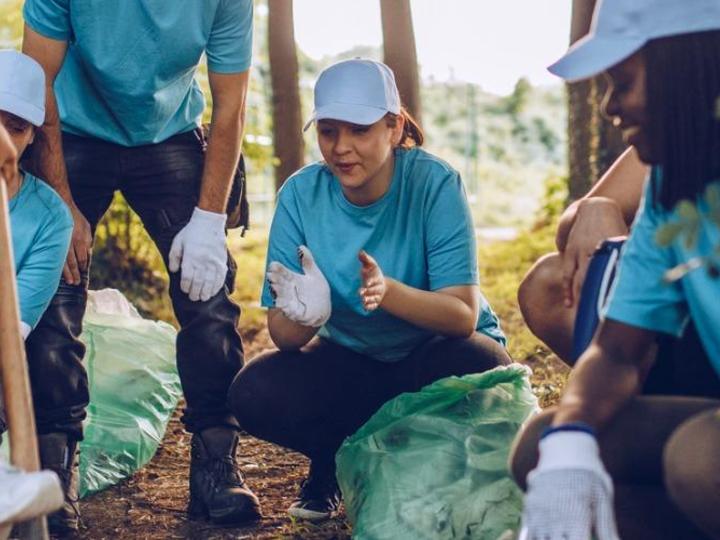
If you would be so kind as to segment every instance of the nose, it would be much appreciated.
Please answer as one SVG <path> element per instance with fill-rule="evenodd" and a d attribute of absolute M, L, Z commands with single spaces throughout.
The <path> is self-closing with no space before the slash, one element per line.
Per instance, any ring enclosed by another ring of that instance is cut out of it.
<path fill-rule="evenodd" d="M 348 129 L 342 127 L 338 130 L 333 150 L 335 153 L 340 155 L 348 153 L 352 149 L 351 134 Z"/>

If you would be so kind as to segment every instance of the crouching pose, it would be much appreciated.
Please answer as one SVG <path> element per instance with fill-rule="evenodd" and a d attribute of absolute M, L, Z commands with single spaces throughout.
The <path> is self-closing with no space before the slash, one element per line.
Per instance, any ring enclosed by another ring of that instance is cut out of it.
<path fill-rule="evenodd" d="M 720 123 L 717 117 L 717 100 L 720 95 L 720 6 L 715 0 L 648 0 L 633 3 L 603 0 L 596 10 L 591 33 L 550 69 L 567 79 L 577 80 L 604 71 L 611 82 L 605 106 L 643 162 L 652 165 L 640 209 L 623 252 L 616 284 L 603 321 L 590 347 L 579 360 L 559 407 L 534 419 L 516 442 L 512 458 L 513 472 L 521 485 L 528 485 L 523 520 L 525 539 L 580 539 L 653 538 L 720 538 L 717 480 L 720 476 L 720 400 L 672 396 L 636 397 L 653 362 L 649 352 L 658 334 L 680 335 L 690 319 L 714 368 L 720 373 L 720 280 L 716 279 L 720 193 Z"/>
<path fill-rule="evenodd" d="M 413 391 L 446 376 L 481 372 L 510 362 L 498 320 L 479 290 L 474 230 L 462 182 L 456 170 L 420 148 L 424 134 L 401 105 L 392 71 L 380 62 L 357 59 L 338 63 L 323 71 L 316 82 L 314 121 L 323 162 L 307 166 L 288 179 L 281 191 L 270 233 L 267 276 L 261 302 L 268 307 L 269 332 L 278 349 L 259 356 L 240 372 L 230 388 L 229 402 L 243 429 L 255 436 L 300 451 L 311 459 L 310 473 L 289 512 L 300 519 L 326 519 L 336 511 L 339 501 L 333 458 L 342 440 L 359 428 L 385 402 L 402 392 Z"/>
<path fill-rule="evenodd" d="M 58 287 L 60 276 L 70 241 L 72 223 L 70 212 L 56 193 L 42 181 L 18 169 L 17 160 L 33 141 L 35 129 L 43 123 L 45 99 L 45 81 L 42 68 L 29 57 L 12 50 L 2 50 L 0 54 L 0 182 L 4 182 L 8 192 L 12 243 L 20 311 L 20 329 L 24 340 L 29 335 Z M 60 508 L 63 499 L 59 478 L 51 471 L 23 473 L 0 462 L 0 538 L 6 538 L 13 522 L 24 521 Z M 0 385 L 0 437 L 6 428 L 2 406 L 2 388 Z"/>

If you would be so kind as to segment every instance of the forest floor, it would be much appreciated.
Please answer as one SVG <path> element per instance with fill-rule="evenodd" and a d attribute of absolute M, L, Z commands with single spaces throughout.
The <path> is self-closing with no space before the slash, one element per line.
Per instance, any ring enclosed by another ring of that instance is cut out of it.
<path fill-rule="evenodd" d="M 182 402 L 171 420 L 159 450 L 151 462 L 126 481 L 82 501 L 82 525 L 79 538 L 91 540 L 123 538 L 142 539 L 300 539 L 317 540 L 350 538 L 351 528 L 344 514 L 317 526 L 291 520 L 286 511 L 298 491 L 300 482 L 307 472 L 308 461 L 301 455 L 248 436 L 242 437 L 238 457 L 248 484 L 261 500 L 264 518 L 254 525 L 241 528 L 217 528 L 206 522 L 190 522 L 186 516 L 190 439 L 179 421 Z M 516 292 L 523 275 L 536 259 L 553 248 L 552 226 L 542 230 L 524 234 L 511 241 L 492 242 L 480 248 L 482 290 L 499 316 L 508 339 L 508 347 L 511 357 L 533 369 L 532 385 L 542 407 L 557 402 L 569 370 L 531 334 L 525 325 L 517 305 Z M 264 323 L 264 313 L 257 303 L 257 292 L 262 285 L 267 236 L 261 231 L 251 231 L 247 238 L 230 244 L 242 271 L 234 297 L 244 307 L 241 322 L 246 358 L 251 358 L 272 345 Z"/>

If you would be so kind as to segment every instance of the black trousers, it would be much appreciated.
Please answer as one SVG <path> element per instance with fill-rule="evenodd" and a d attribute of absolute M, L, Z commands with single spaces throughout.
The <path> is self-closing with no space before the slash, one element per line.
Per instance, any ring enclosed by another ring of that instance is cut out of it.
<path fill-rule="evenodd" d="M 423 344 L 404 359 L 395 363 L 384 363 L 321 338 L 316 338 L 298 352 L 269 351 L 253 359 L 239 373 L 231 386 L 228 400 L 243 429 L 254 436 L 298 451 L 310 457 L 316 463 L 334 467 L 334 456 L 342 441 L 362 425 L 387 401 L 403 392 L 416 391 L 434 381 L 448 376 L 482 372 L 511 362 L 506 350 L 494 340 L 477 332 L 469 338 L 459 339 L 436 337 Z"/>
<path fill-rule="evenodd" d="M 158 144 L 127 148 L 99 140 L 64 134 L 63 141 L 69 181 L 75 202 L 94 230 L 111 203 L 115 191 L 120 190 L 133 210 L 138 214 L 167 265 L 170 247 L 175 235 L 187 224 L 198 201 L 204 162 L 202 144 L 196 132 L 187 132 Z M 177 365 L 187 405 L 183 419 L 186 428 L 192 433 L 218 424 L 237 428 L 237 422 L 227 408 L 226 397 L 229 385 L 243 364 L 243 346 L 237 329 L 241 308 L 228 297 L 233 290 L 236 266 L 228 252 L 228 270 L 225 287 L 210 300 L 193 302 L 180 289 L 180 272 L 170 274 L 170 294 L 175 314 L 181 326 L 177 339 Z M 26 343 L 31 383 L 39 433 L 65 432 L 78 439 L 82 438 L 82 422 L 89 399 L 87 376 L 83 364 L 84 346 L 79 340 L 87 297 L 87 276 L 80 285 L 70 285 L 62 281 L 48 309 Z"/>

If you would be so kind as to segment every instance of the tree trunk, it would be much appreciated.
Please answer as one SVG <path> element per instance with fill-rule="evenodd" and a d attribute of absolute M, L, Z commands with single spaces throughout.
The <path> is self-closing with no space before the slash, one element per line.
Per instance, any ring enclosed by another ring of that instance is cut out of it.
<path fill-rule="evenodd" d="M 384 49 L 384 62 L 394 71 L 402 103 L 419 124 L 421 120 L 421 107 L 419 77 L 414 33 L 410 3 L 409 0 L 380 0 Z"/>
<path fill-rule="evenodd" d="M 275 186 L 278 191 L 286 179 L 304 164 L 304 140 L 302 134 L 302 117 L 298 78 L 299 71 L 294 33 L 293 6 L 292 0 L 268 0 L 268 47 L 272 89 L 273 119 L 273 144 L 276 161 L 275 166 Z"/>
<path fill-rule="evenodd" d="M 570 201 L 582 197 L 617 158 L 625 148 L 620 131 L 616 128 L 602 115 L 601 104 L 606 87 L 603 77 L 567 84 L 568 98 L 568 149 L 569 171 L 568 188 Z M 588 33 L 596 0 L 573 0 L 573 4 L 570 43 L 573 43 Z"/>

